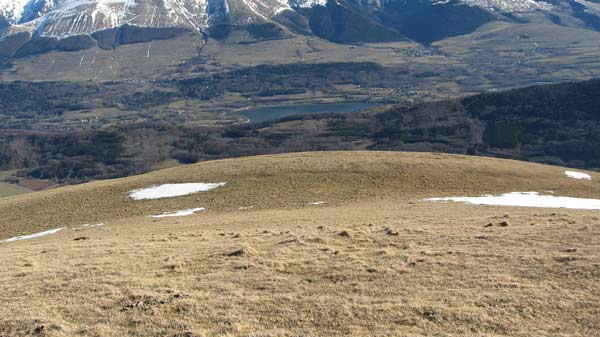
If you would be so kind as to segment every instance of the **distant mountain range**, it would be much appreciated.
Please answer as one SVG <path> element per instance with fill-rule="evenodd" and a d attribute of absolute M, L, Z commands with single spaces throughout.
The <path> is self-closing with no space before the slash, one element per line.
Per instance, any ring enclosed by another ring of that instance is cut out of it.
<path fill-rule="evenodd" d="M 198 34 L 199 38 L 224 38 L 233 31 L 246 30 L 258 38 L 274 38 L 292 34 L 313 35 L 338 43 L 381 42 L 410 40 L 426 44 L 454 36 L 468 34 L 490 21 L 502 21 L 515 23 L 542 22 L 560 26 L 600 30 L 600 0 L 413 0 L 198 0 L 0 0 L 0 57 L 21 57 L 55 50 L 72 51 L 96 47 L 110 49 L 125 44 L 172 38 L 192 32 Z"/>

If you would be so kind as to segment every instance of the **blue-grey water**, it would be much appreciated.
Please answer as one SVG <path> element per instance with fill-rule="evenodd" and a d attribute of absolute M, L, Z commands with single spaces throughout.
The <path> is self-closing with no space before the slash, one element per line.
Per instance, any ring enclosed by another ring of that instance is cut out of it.
<path fill-rule="evenodd" d="M 329 103 L 282 105 L 274 106 L 260 106 L 237 112 L 237 114 L 244 116 L 250 119 L 251 122 L 262 122 L 292 115 L 305 114 L 328 113 L 350 113 L 370 108 L 379 105 L 375 103 L 359 102 L 349 102 L 347 103 Z"/>

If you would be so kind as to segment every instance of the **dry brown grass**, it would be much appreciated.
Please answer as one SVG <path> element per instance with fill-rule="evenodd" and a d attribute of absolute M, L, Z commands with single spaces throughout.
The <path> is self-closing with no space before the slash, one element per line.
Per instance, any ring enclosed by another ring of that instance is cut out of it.
<path fill-rule="evenodd" d="M 1 238 L 21 233 L 91 222 L 105 222 L 106 226 L 88 229 L 72 228 L 43 238 L 0 245 L 0 336 L 46 335 L 51 336 L 534 336 L 596 336 L 600 330 L 600 214 L 596 211 L 488 207 L 422 202 L 422 197 L 493 192 L 553 190 L 562 195 L 598 196 L 600 186 L 597 181 L 585 182 L 565 178 L 561 168 L 510 161 L 447 155 L 363 152 L 283 155 L 220 161 L 172 169 L 115 181 L 100 182 L 0 200 Z M 199 181 L 229 181 L 224 189 L 188 197 L 146 202 L 127 201 L 127 190 L 153 183 Z M 149 219 L 145 215 L 191 207 L 206 206 L 210 211 L 183 218 Z M 324 206 L 307 206 L 307 202 L 325 200 Z M 238 210 L 254 204 L 253 210 Z"/>

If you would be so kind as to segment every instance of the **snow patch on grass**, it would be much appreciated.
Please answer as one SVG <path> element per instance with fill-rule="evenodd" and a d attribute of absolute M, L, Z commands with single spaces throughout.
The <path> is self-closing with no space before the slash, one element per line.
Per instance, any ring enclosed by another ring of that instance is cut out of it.
<path fill-rule="evenodd" d="M 66 228 L 56 228 L 58 229 L 54 229 L 38 233 L 10 238 L 5 240 L 1 241 L 0 242 L 7 242 L 5 243 L 11 242 L 24 240 L 42 237 L 44 236 L 53 234 L 65 229 Z"/>
<path fill-rule="evenodd" d="M 565 171 L 565 175 L 570 178 L 582 180 L 592 180 L 592 177 L 588 174 L 580 172 L 570 171 Z"/>
<path fill-rule="evenodd" d="M 86 228 L 91 228 L 103 226 L 105 224 L 101 223 L 99 224 L 84 224 L 80 226 Z"/>
<path fill-rule="evenodd" d="M 204 208 L 193 208 L 195 209 L 179 210 L 181 211 L 171 212 L 166 212 L 162 214 L 158 215 L 154 215 L 150 217 L 154 218 L 177 217 L 187 216 L 192 215 L 198 212 L 203 211 L 206 209 Z"/>
<path fill-rule="evenodd" d="M 220 183 L 193 183 L 171 184 L 166 184 L 140 189 L 133 190 L 129 192 L 129 197 L 134 200 L 148 200 L 184 196 L 200 192 L 206 192 L 226 185 L 226 183 L 222 182 Z"/>
<path fill-rule="evenodd" d="M 600 200 L 596 199 L 592 199 L 565 197 L 546 195 L 541 195 L 536 192 L 513 192 L 500 195 L 486 195 L 479 197 L 461 197 L 433 198 L 425 199 L 425 201 L 436 202 L 442 202 L 446 201 L 457 202 L 461 202 L 466 204 L 481 205 L 504 206 L 534 207 L 547 208 L 560 208 L 577 209 L 600 210 Z"/>

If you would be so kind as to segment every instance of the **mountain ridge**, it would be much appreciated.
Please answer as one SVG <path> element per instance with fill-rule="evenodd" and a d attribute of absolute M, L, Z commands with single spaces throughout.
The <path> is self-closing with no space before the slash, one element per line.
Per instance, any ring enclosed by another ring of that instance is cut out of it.
<path fill-rule="evenodd" d="M 216 37 L 229 34 L 232 30 L 252 24 L 267 24 L 292 34 L 308 34 L 339 43 L 402 41 L 408 39 L 427 44 L 454 36 L 468 34 L 489 21 L 506 21 L 520 23 L 543 20 L 554 24 L 600 30 L 600 5 L 593 2 L 569 0 L 510 0 L 392 1 L 331 0 L 327 1 L 271 0 L 266 1 L 250 0 L 210 0 L 195 2 L 188 0 L 56 0 L 51 2 L 44 0 L 30 0 L 13 3 L 6 0 L 0 3 L 0 13 L 4 13 L 4 28 L 0 28 L 0 57 L 21 57 L 51 51 L 63 40 L 75 36 L 93 36 L 116 31 L 125 26 L 139 27 L 138 32 L 151 35 L 144 38 L 137 38 L 134 42 L 144 42 L 162 38 L 160 33 L 147 31 L 177 28 L 196 33 L 200 40 L 212 35 Z M 70 50 L 88 49 L 95 44 L 90 39 L 78 38 L 87 41 L 75 48 L 72 42 Z M 30 44 L 19 52 L 26 43 Z M 100 47 L 106 45 L 99 42 Z"/>

